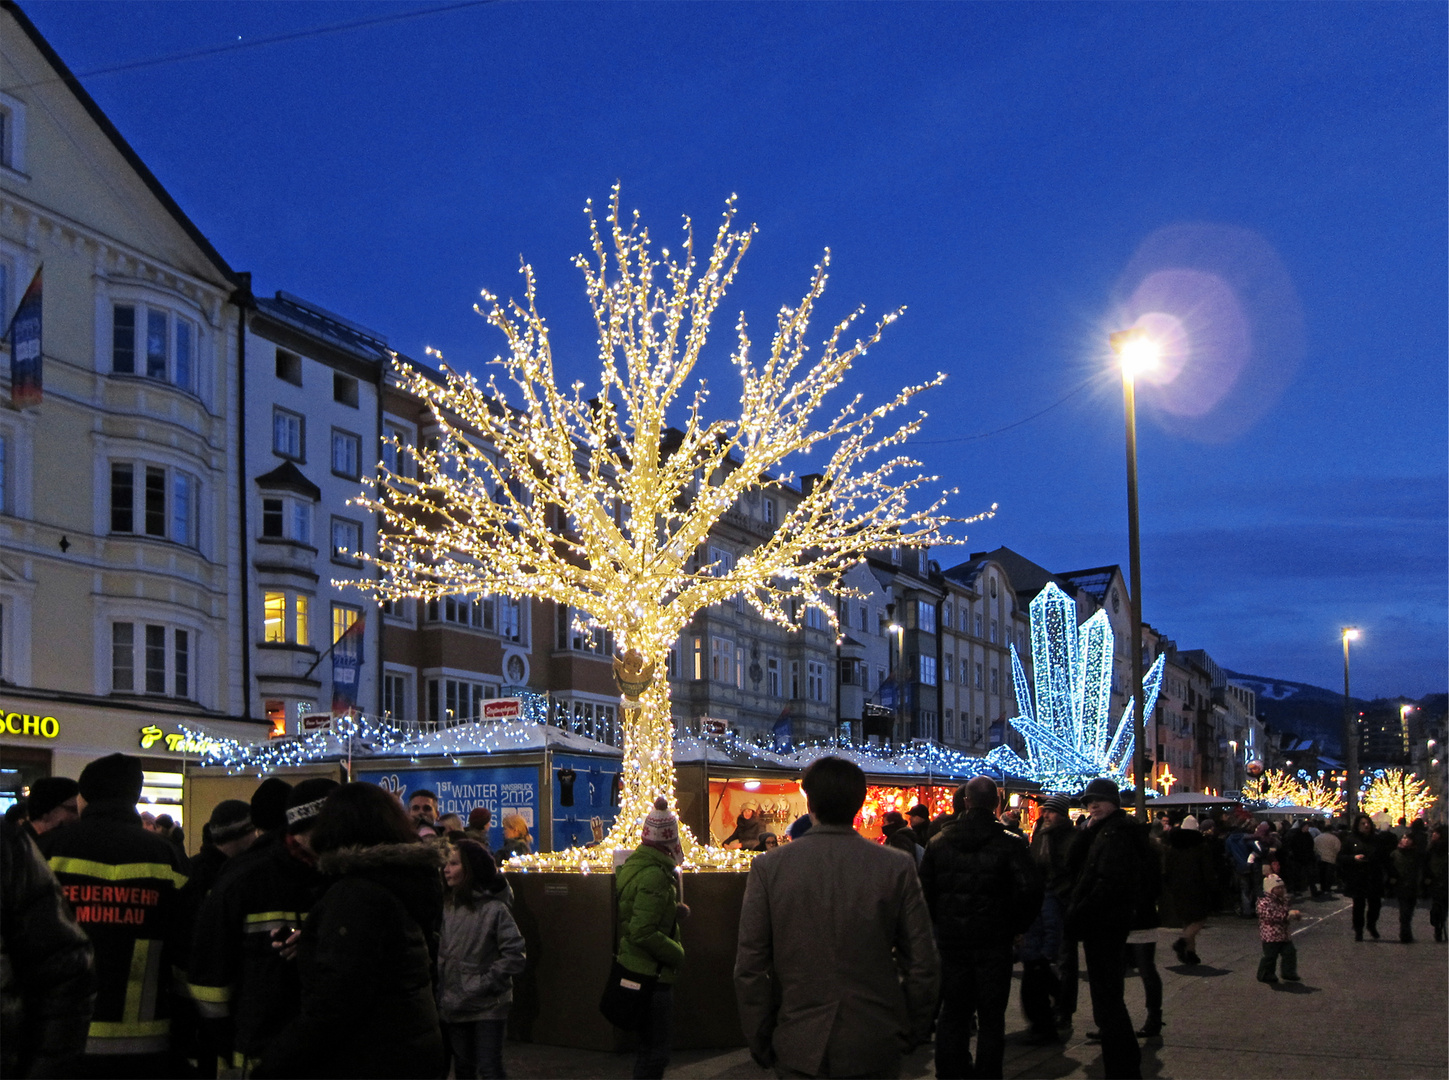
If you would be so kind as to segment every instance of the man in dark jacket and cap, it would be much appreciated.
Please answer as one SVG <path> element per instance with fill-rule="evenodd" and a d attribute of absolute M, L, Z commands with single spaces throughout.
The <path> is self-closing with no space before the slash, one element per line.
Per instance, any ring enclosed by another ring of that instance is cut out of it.
<path fill-rule="evenodd" d="M 1094 1018 L 1101 1039 L 1104 1076 L 1110 1080 L 1141 1077 L 1141 1052 L 1124 999 L 1124 948 L 1148 889 L 1159 884 L 1156 857 L 1149 845 L 1146 826 L 1133 820 L 1122 809 L 1118 784 L 1101 777 L 1090 781 L 1079 799 L 1089 815 L 1089 824 L 1076 843 L 1071 861 L 1076 876 L 1066 914 L 1064 931 L 1082 942 L 1087 969 Z"/>
<path fill-rule="evenodd" d="M 287 788 L 288 799 L 279 814 L 281 827 L 270 842 L 257 841 L 248 852 L 230 861 L 200 909 L 190 959 L 189 977 L 192 995 L 205 1022 L 207 1045 L 231 1068 L 250 1069 L 299 1006 L 301 992 L 297 965 L 272 946 L 287 941 L 321 894 L 325 883 L 308 844 L 308 835 L 328 796 L 340 786 L 335 780 L 314 777 Z M 261 817 L 268 826 L 277 821 L 268 802 L 276 786 L 262 798 Z M 260 789 L 251 802 L 253 822 L 257 818 Z"/>
<path fill-rule="evenodd" d="M 937 1032 L 936 1077 L 1002 1077 L 1005 1015 L 1010 995 L 1014 940 L 1034 922 L 1043 901 L 1043 879 L 1022 837 L 1011 832 L 994 817 L 999 795 L 994 779 L 980 775 L 966 784 L 966 811 L 931 840 L 921 865 L 922 888 L 934 923 L 942 964 L 941 1011 Z M 974 1071 L 970 1051 L 970 1021 L 975 1014 L 979 1033 Z"/>
<path fill-rule="evenodd" d="M 180 1075 L 181 1064 L 171 1050 L 172 968 L 180 963 L 182 925 L 176 900 L 186 879 L 176 847 L 143 827 L 136 807 L 144 783 L 141 759 L 118 753 L 89 762 L 78 779 L 82 805 L 80 821 L 45 834 L 40 845 L 79 923 L 93 941 L 98 985 L 96 1003 L 80 1068 L 85 1075 L 117 1077 Z"/>
<path fill-rule="evenodd" d="M 35 782 L 31 787 L 26 809 L 29 828 L 32 838 L 37 838 L 52 830 L 71 824 L 79 818 L 79 785 L 77 781 L 67 777 L 46 777 Z"/>

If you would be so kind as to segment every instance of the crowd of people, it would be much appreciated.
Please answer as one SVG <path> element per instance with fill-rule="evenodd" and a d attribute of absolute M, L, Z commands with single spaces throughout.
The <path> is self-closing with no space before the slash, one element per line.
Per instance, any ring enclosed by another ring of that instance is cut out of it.
<path fill-rule="evenodd" d="M 266 778 L 245 801 L 227 798 L 212 810 L 198 855 L 186 859 L 176 823 L 136 813 L 143 780 L 140 759 L 117 753 L 90 763 L 77 779 L 39 780 L 0 834 L 3 967 L 0 1076 L 501 1077 L 513 984 L 528 959 L 501 862 L 532 849 L 526 820 L 511 813 L 502 819 L 503 848 L 490 850 L 490 811 L 442 816 L 432 791 L 411 791 L 407 804 L 375 784 Z M 1416 906 L 1427 896 L 1434 939 L 1444 941 L 1449 879 L 1445 827 L 1357 816 L 1349 829 L 1321 820 L 1274 824 L 1240 813 L 1138 822 L 1110 779 L 1093 779 L 1074 801 L 1061 794 L 1043 800 L 1029 837 L 987 776 L 957 788 L 951 811 L 931 818 L 924 805 L 887 817 L 879 844 L 855 830 L 866 793 L 865 774 L 849 760 L 825 756 L 803 775 L 808 811 L 778 839 L 743 817 L 732 842 L 758 845 L 743 898 L 733 982 L 751 1057 L 780 1076 L 895 1076 L 908 1052 L 934 1037 L 937 1077 L 1001 1077 L 1014 965 L 1022 964 L 1020 1003 L 1031 1043 L 1064 1042 L 1073 1030 L 1082 962 L 1105 1077 L 1140 1076 L 1140 1040 L 1159 1036 L 1166 1023 L 1155 945 L 1169 940 L 1179 965 L 1200 965 L 1199 934 L 1211 918 L 1256 917 L 1262 943 L 1260 982 L 1298 981 L 1292 902 L 1339 892 L 1351 900 L 1353 936 L 1378 938 L 1383 901 L 1397 902 L 1400 942 L 1413 943 Z M 616 869 L 617 926 L 611 1019 L 638 1032 L 634 1076 L 662 1077 L 673 1041 L 673 984 L 685 969 L 680 824 L 662 798 L 642 823 L 641 842 Z M 1144 981 L 1146 1017 L 1136 1026 L 1123 999 L 1129 969 Z"/>

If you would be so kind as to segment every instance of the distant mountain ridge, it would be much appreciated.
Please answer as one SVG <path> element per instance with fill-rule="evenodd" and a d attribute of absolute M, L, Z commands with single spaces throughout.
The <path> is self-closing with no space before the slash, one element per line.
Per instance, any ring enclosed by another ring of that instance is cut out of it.
<path fill-rule="evenodd" d="M 1227 677 L 1252 689 L 1257 696 L 1257 711 L 1267 722 L 1273 737 L 1289 731 L 1301 737 L 1318 740 L 1325 753 L 1341 758 L 1343 754 L 1342 738 L 1344 698 L 1342 693 L 1306 683 L 1224 670 Z M 1403 699 L 1368 699 L 1351 698 L 1352 707 L 1358 711 L 1369 711 L 1377 703 Z M 1436 711 L 1442 711 L 1443 694 L 1434 694 L 1421 699 L 1421 704 L 1438 703 Z"/>

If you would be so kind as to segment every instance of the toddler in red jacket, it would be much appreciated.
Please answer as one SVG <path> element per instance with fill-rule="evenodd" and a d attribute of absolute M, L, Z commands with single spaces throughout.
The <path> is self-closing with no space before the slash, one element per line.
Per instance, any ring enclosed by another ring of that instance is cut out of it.
<path fill-rule="evenodd" d="M 1264 893 L 1256 902 L 1263 953 L 1256 977 L 1261 982 L 1273 984 L 1279 981 L 1275 973 L 1280 956 L 1282 960 L 1282 977 L 1283 981 L 1298 982 L 1296 947 L 1288 930 L 1288 922 L 1303 917 L 1298 909 L 1289 909 L 1286 888 L 1281 878 L 1275 874 L 1269 874 L 1263 879 Z"/>

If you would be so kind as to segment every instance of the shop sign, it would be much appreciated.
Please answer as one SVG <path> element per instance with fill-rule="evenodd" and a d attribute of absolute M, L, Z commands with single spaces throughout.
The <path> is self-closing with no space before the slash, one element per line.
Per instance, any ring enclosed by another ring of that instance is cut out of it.
<path fill-rule="evenodd" d="M 487 700 L 483 702 L 482 718 L 486 721 L 516 720 L 522 718 L 522 702 L 520 698 L 514 697 Z"/>
<path fill-rule="evenodd" d="M 58 737 L 60 730 L 58 719 L 53 716 L 44 716 L 37 714 L 24 714 L 17 712 L 0 713 L 0 734 L 38 737 L 48 739 L 54 739 Z"/>
<path fill-rule="evenodd" d="M 140 729 L 139 745 L 141 749 L 152 749 L 160 741 L 168 752 L 202 756 L 222 752 L 222 747 L 219 742 L 207 739 L 194 739 L 181 732 L 166 733 L 156 725 L 149 725 Z"/>

